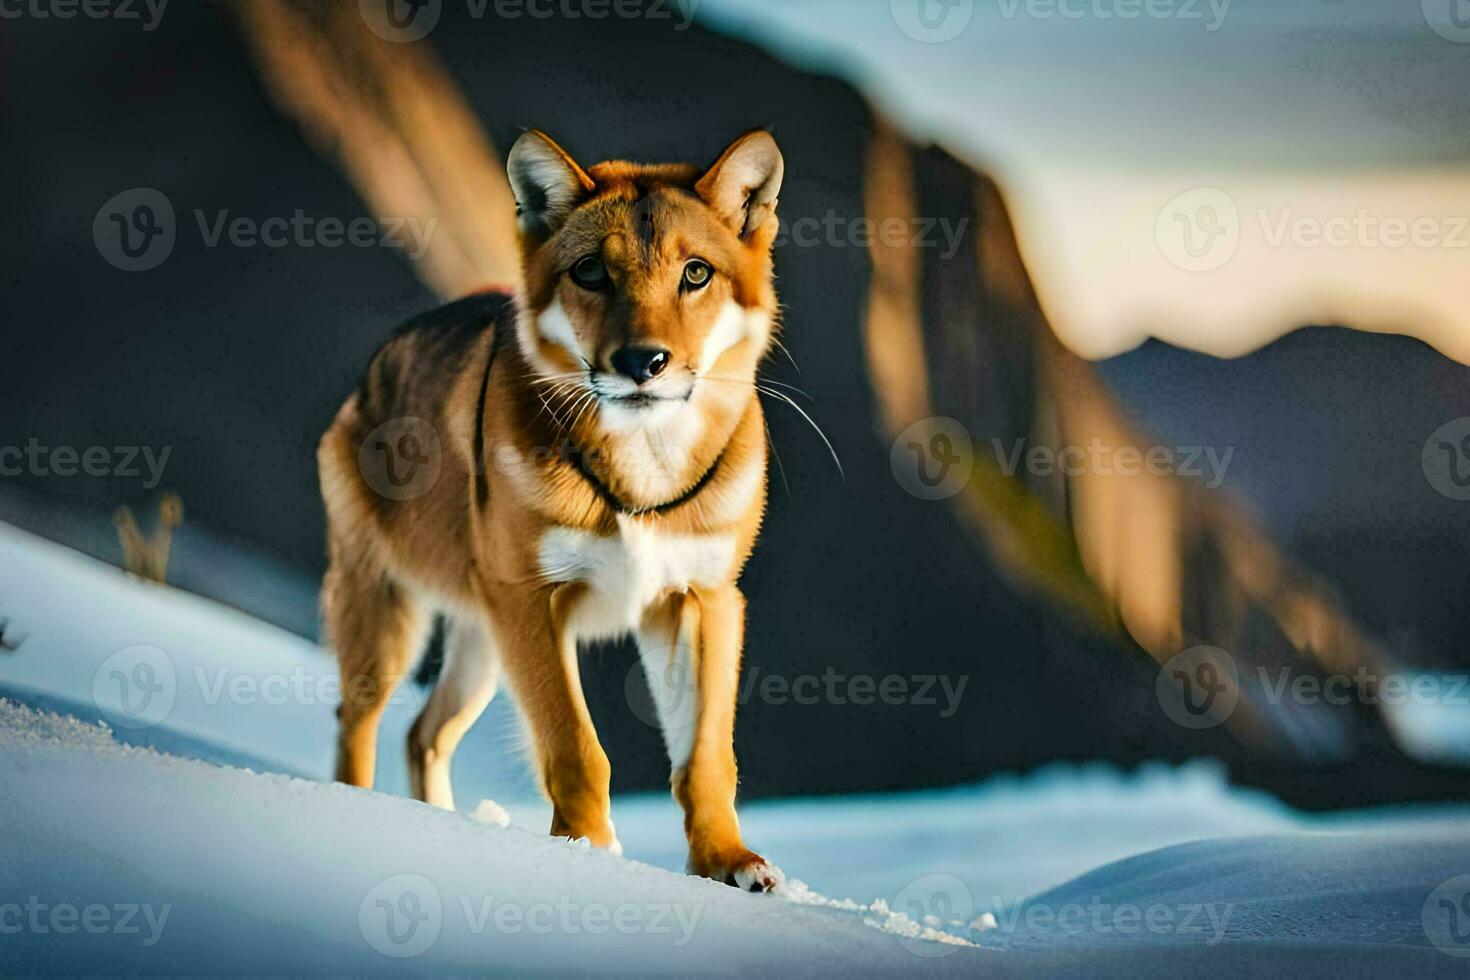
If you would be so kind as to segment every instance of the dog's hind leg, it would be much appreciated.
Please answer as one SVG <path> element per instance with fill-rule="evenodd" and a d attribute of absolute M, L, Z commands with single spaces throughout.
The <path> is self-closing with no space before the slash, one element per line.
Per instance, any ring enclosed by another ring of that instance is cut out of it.
<path fill-rule="evenodd" d="M 378 728 L 384 709 L 425 641 L 428 617 L 421 601 L 369 559 L 335 552 L 324 587 L 324 606 L 328 636 L 337 653 L 341 678 L 341 701 L 338 709 L 339 731 L 336 779 L 353 785 L 371 789 L 374 780 Z"/>
<path fill-rule="evenodd" d="M 454 809 L 450 772 L 451 758 L 459 742 L 492 700 L 499 682 L 500 661 L 487 625 L 475 616 L 462 614 L 451 620 L 446 637 L 446 666 L 428 702 L 410 730 L 407 747 L 409 769 L 413 795 L 421 801 L 449 810 Z"/>

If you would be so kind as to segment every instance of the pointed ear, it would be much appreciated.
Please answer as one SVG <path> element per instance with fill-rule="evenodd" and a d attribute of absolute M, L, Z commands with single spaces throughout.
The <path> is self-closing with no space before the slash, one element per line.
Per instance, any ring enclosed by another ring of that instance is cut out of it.
<path fill-rule="evenodd" d="M 558 229 L 580 200 L 595 189 L 595 183 L 562 148 L 540 131 L 532 130 L 523 134 L 514 145 L 507 157 L 507 172 L 516 202 L 520 227 L 523 234 L 547 238 Z"/>
<path fill-rule="evenodd" d="M 784 159 L 773 137 L 766 131 L 754 131 L 743 136 L 728 148 L 695 186 L 696 193 L 743 239 L 761 226 L 775 211 L 784 174 Z"/>

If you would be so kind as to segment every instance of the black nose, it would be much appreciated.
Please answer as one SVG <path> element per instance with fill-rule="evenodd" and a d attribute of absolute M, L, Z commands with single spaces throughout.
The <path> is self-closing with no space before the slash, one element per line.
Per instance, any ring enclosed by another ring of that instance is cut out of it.
<path fill-rule="evenodd" d="M 620 374 L 634 380 L 636 384 L 641 384 L 660 374 L 666 367 L 671 357 L 667 350 L 657 348 L 635 347 L 623 347 L 614 352 L 610 359 L 613 368 Z"/>

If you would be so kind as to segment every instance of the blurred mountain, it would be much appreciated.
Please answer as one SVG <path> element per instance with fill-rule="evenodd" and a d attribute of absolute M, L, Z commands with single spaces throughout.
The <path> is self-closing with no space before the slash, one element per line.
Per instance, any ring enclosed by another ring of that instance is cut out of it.
<path fill-rule="evenodd" d="M 1470 552 L 1470 504 L 1437 493 L 1424 472 L 1421 457 L 1426 442 L 1444 423 L 1470 414 L 1470 370 L 1414 338 L 1325 327 L 1301 328 L 1244 357 L 1226 360 L 1152 340 L 1097 367 L 1131 414 L 1164 444 L 1233 450 L 1224 484 L 1289 551 L 1337 585 L 1358 618 L 1411 662 L 1470 665 L 1470 653 L 1458 639 L 1470 631 L 1470 608 L 1464 601 L 1467 556 Z"/>

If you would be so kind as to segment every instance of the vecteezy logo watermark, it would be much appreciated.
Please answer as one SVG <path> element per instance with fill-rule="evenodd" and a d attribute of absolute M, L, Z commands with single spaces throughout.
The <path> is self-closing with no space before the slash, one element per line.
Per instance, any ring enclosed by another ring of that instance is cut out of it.
<path fill-rule="evenodd" d="M 99 666 L 93 677 L 93 700 L 103 715 L 119 727 L 133 729 L 155 726 L 166 719 L 183 691 L 188 702 L 214 707 L 224 704 L 249 707 L 314 706 L 335 707 L 344 702 L 365 705 L 389 704 L 419 710 L 427 702 L 427 694 L 415 685 L 402 683 L 408 675 L 400 674 L 377 678 L 359 675 L 345 689 L 337 670 L 316 673 L 299 664 L 288 671 L 243 672 L 228 664 L 194 664 L 191 670 L 179 671 L 165 651 L 147 645 L 130 647 L 112 654 Z M 384 703 L 384 690 L 391 691 Z"/>
<path fill-rule="evenodd" d="M 238 248 L 354 248 L 393 247 L 416 261 L 427 252 L 438 223 L 438 218 L 360 216 L 352 219 L 313 216 L 298 208 L 289 216 L 269 216 L 262 219 L 233 214 L 227 209 L 217 209 L 211 214 L 200 208 L 192 211 L 203 247 L 211 249 L 226 245 Z M 94 218 L 93 235 L 99 254 L 114 267 L 131 272 L 148 271 L 161 265 L 171 254 L 179 236 L 173 203 L 161 192 L 152 188 L 134 188 L 117 194 L 105 203 Z"/>
<path fill-rule="evenodd" d="M 1254 215 L 1259 237 L 1251 240 L 1266 248 L 1361 250 L 1434 249 L 1470 250 L 1470 215 L 1440 214 L 1380 215 L 1361 207 L 1349 213 L 1303 213 L 1292 207 L 1258 208 Z M 1173 197 L 1162 209 L 1156 220 L 1156 239 L 1167 261 L 1188 272 L 1214 271 L 1226 265 L 1238 251 L 1246 229 L 1234 200 L 1220 188 L 1197 188 Z"/>
<path fill-rule="evenodd" d="M 890 10 L 895 23 L 903 33 L 918 41 L 926 43 L 941 43 L 958 37 L 969 26 L 974 14 L 975 0 L 890 0 Z"/>
<path fill-rule="evenodd" d="M 1460 43 L 1470 43 L 1470 0 L 1422 0 L 1422 8 L 1426 22 L 1435 33 L 1449 41 Z"/>
<path fill-rule="evenodd" d="M 1155 227 L 1155 239 L 1162 253 L 1170 263 L 1183 270 L 1193 272 L 1213 271 L 1225 265 L 1235 254 L 1240 242 L 1241 228 L 1238 209 L 1232 198 L 1222 189 L 1215 187 L 1201 187 L 1182 192 L 1169 200 L 1157 216 Z"/>
<path fill-rule="evenodd" d="M 101 256 L 114 267 L 126 272 L 138 272 L 150 270 L 162 264 L 172 252 L 176 238 L 175 214 L 171 202 L 162 192 L 152 188 L 139 187 L 120 192 L 104 203 L 95 216 L 93 227 L 94 242 Z"/>
<path fill-rule="evenodd" d="M 440 893 L 429 879 L 417 874 L 400 874 L 381 881 L 366 893 L 359 905 L 358 922 L 361 933 L 370 946 L 383 955 L 394 958 L 411 958 L 426 952 L 438 940 L 443 924 L 443 909 Z"/>
<path fill-rule="evenodd" d="M 922 876 L 905 885 L 886 907 L 891 917 L 886 927 L 897 934 L 900 945 L 913 955 L 925 958 L 938 958 L 953 954 L 962 944 L 950 941 L 953 937 L 945 931 L 947 927 L 967 928 L 974 915 L 974 900 L 969 888 L 958 878 L 949 874 L 937 873 Z"/>
<path fill-rule="evenodd" d="M 1203 23 L 1206 32 L 1214 33 L 1224 25 L 1233 0 L 999 0 L 1000 11 L 1005 19 L 1012 20 L 1021 15 L 1038 20 L 1062 19 L 1067 20 L 1094 19 L 1099 21 L 1148 19 Z"/>
<path fill-rule="evenodd" d="M 904 430 L 895 441 L 890 452 L 890 465 L 895 478 L 901 487 L 913 496 L 926 500 L 946 499 L 958 493 L 968 484 L 973 466 L 973 447 L 969 433 L 959 421 L 946 417 L 931 417 L 915 423 Z"/>
<path fill-rule="evenodd" d="M 0 0 L 0 19 L 9 20 L 25 18 L 40 20 L 70 20 L 79 16 L 94 20 L 140 21 L 144 32 L 151 32 L 158 27 L 169 0 Z"/>
<path fill-rule="evenodd" d="M 162 649 L 147 645 L 136 645 L 119 650 L 105 659 L 95 671 L 92 683 L 92 694 L 94 703 L 107 720 L 117 727 L 127 729 L 143 729 L 159 724 L 171 713 L 177 694 L 177 676 L 173 661 Z"/>
<path fill-rule="evenodd" d="M 492 895 L 461 895 L 449 908 L 458 912 L 458 920 L 446 914 L 445 903 L 433 882 L 418 874 L 402 874 L 387 878 L 370 889 L 359 904 L 358 919 L 361 934 L 372 948 L 391 958 L 409 958 L 421 955 L 437 942 L 447 925 L 472 937 L 492 932 L 507 935 L 605 935 L 610 933 L 671 937 L 673 946 L 682 947 L 691 942 L 704 907 L 697 903 L 624 903 L 613 906 L 597 902 L 579 902 L 564 894 L 554 901 L 523 902 L 500 899 Z"/>
<path fill-rule="evenodd" d="M 1421 919 L 1425 935 L 1435 947 L 1450 956 L 1460 958 L 1470 957 L 1470 875 L 1460 875 L 1443 882 L 1430 893 L 1422 908 Z"/>
<path fill-rule="evenodd" d="M 76 476 L 133 478 L 144 475 L 137 464 L 141 461 L 148 471 L 143 487 L 147 489 L 157 488 L 172 448 L 166 446 L 158 453 L 153 447 L 125 446 L 110 447 L 92 446 L 80 448 L 69 446 L 48 447 L 32 436 L 24 446 L 0 446 L 0 477 L 15 477 L 25 475 L 37 477 L 72 477 Z"/>
<path fill-rule="evenodd" d="M 371 488 L 385 498 L 402 501 L 416 498 L 428 492 L 438 481 L 442 465 L 442 452 L 437 430 L 425 420 L 415 417 L 402 417 L 389 420 L 368 433 L 359 447 L 358 462 L 360 473 Z"/>
<path fill-rule="evenodd" d="M 1470 674 L 1377 672 L 1366 665 L 1358 665 L 1352 673 L 1321 674 L 1296 670 L 1289 666 L 1273 668 L 1258 664 L 1248 676 L 1250 688 L 1271 705 L 1368 705 L 1470 708 Z M 1172 721 L 1191 729 L 1211 728 L 1227 721 L 1238 704 L 1243 680 L 1231 655 L 1218 647 L 1198 646 L 1178 654 L 1162 667 L 1156 679 L 1156 690 L 1161 706 Z"/>
<path fill-rule="evenodd" d="M 1166 716 L 1183 727 L 1196 730 L 1212 728 L 1224 723 L 1234 711 L 1240 696 L 1240 681 L 1234 658 L 1225 650 L 1211 646 L 1196 646 L 1177 654 L 1163 665 L 1156 678 L 1156 696 Z"/>
<path fill-rule="evenodd" d="M 377 35 L 388 41 L 399 43 L 415 41 L 424 38 L 437 24 L 442 12 L 442 0 L 358 0 L 359 12 L 367 26 Z"/>
<path fill-rule="evenodd" d="M 624 687 L 625 701 L 636 716 L 648 726 L 664 731 L 666 736 L 688 734 L 697 717 L 697 695 L 694 676 L 685 657 L 685 651 L 675 646 L 662 646 L 657 648 L 640 650 L 640 658 L 626 674 Z"/>
<path fill-rule="evenodd" d="M 1432 487 L 1440 494 L 1450 499 L 1461 501 L 1470 500 L 1470 415 L 1445 423 L 1430 436 L 1424 445 L 1421 460 L 1424 474 Z"/>
<path fill-rule="evenodd" d="M 24 904 L 17 902 L 0 903 L 0 935 L 15 935 L 25 933 L 36 935 L 71 935 L 81 932 L 93 935 L 136 936 L 142 946 L 152 948 L 160 941 L 173 906 L 167 903 L 160 906 L 144 903 L 91 903 L 80 905 L 68 902 L 46 902 L 31 894 Z"/>
<path fill-rule="evenodd" d="M 1087 475 L 1133 477 L 1141 474 L 1203 478 L 1207 489 L 1216 489 L 1223 483 L 1235 450 L 1230 446 L 1221 451 L 1214 447 L 1186 446 L 1175 447 L 1155 446 L 1145 448 L 1132 445 L 1111 446 L 1095 436 L 1087 447 L 1068 446 L 1057 449 L 1043 445 L 1027 447 L 1025 438 L 1015 440 L 1008 450 L 998 437 L 990 440 L 999 466 L 1005 476 L 1014 476 L 1022 467 L 1033 476 L 1046 477 L 1058 474 L 1073 477 Z"/>

